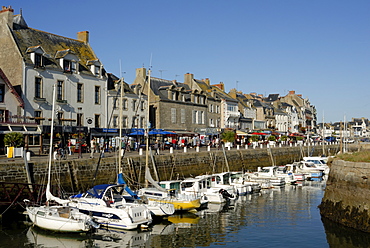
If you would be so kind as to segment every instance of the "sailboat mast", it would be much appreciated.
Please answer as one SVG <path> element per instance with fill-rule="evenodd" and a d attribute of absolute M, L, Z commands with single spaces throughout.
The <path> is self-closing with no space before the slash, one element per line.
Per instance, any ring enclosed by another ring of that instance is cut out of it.
<path fill-rule="evenodd" d="M 322 133 L 323 131 L 322 137 L 323 135 L 322 148 L 322 154 L 325 155 L 325 144 L 324 143 L 325 139 L 324 134 L 325 136 L 325 129 L 324 116 L 324 112 L 323 114 L 323 121 L 322 119 L 323 124 L 323 128 L 322 131 L 323 129 Z"/>
<path fill-rule="evenodd" d="M 123 84 L 124 80 L 121 76 L 120 85 L 120 89 L 119 112 L 119 147 L 118 166 L 118 173 L 122 173 L 122 126 L 123 122 L 122 117 L 123 119 L 123 112 L 122 114 L 123 108 Z"/>
<path fill-rule="evenodd" d="M 52 106 L 52 111 L 51 115 L 52 115 L 51 119 L 51 123 L 50 140 L 49 154 L 48 171 L 47 187 L 46 191 L 49 192 L 50 192 L 51 173 L 51 168 L 53 149 L 53 143 L 54 127 L 55 109 L 55 101 L 56 96 L 55 92 L 56 90 L 56 86 L 54 83 L 53 87 Z"/>
<path fill-rule="evenodd" d="M 150 122 L 149 118 L 150 112 L 150 98 L 151 80 L 151 71 L 149 67 L 148 72 L 148 76 L 147 95 L 147 117 L 146 115 L 147 121 L 147 126 L 145 134 L 146 138 L 146 156 L 145 171 L 147 171 L 149 167 L 148 168 L 149 158 L 149 134 Z M 148 181 L 146 178 L 145 183 L 145 187 L 148 187 Z"/>

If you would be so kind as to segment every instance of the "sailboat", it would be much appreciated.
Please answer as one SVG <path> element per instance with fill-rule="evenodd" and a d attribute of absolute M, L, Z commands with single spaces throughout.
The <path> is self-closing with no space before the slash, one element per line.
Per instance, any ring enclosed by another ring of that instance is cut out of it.
<path fill-rule="evenodd" d="M 158 182 L 154 181 L 150 173 L 149 166 L 149 129 L 150 97 L 150 91 L 151 87 L 150 85 L 151 79 L 150 75 L 151 71 L 149 68 L 148 73 L 148 89 L 147 97 L 148 95 L 147 104 L 147 121 L 148 123 L 146 133 L 146 162 L 145 171 L 146 187 L 139 189 L 138 194 L 141 197 L 145 198 L 149 204 L 171 204 L 176 211 L 183 210 L 190 210 L 199 208 L 201 205 L 200 200 L 200 196 L 191 196 L 183 194 L 176 190 L 172 188 L 168 189 L 159 186 Z M 148 182 L 151 182 L 152 187 L 148 187 Z"/>
<path fill-rule="evenodd" d="M 99 224 L 108 228 L 130 230 L 135 229 L 140 227 L 145 228 L 152 222 L 152 216 L 150 211 L 146 205 L 136 202 L 127 202 L 123 196 L 125 191 L 133 195 L 133 192 L 128 187 L 123 178 L 121 162 L 121 146 L 119 146 L 119 172 L 117 176 L 117 184 L 101 184 L 93 187 L 84 193 L 75 195 L 70 197 L 71 201 L 69 204 L 78 208 L 82 212 L 94 216 Z M 121 86 L 120 106 L 122 106 L 122 102 L 123 87 Z M 122 107 L 120 109 L 120 116 L 122 116 Z M 122 123 L 122 117 L 120 119 L 120 127 Z M 120 128 L 120 139 L 122 132 Z M 123 84 L 123 79 L 121 79 L 121 84 Z"/>
<path fill-rule="evenodd" d="M 28 200 L 25 200 L 26 204 L 26 212 L 29 218 L 34 225 L 47 230 L 59 232 L 86 232 L 99 227 L 99 225 L 95 222 L 93 218 L 88 215 L 79 212 L 77 208 L 66 205 L 69 201 L 61 199 L 52 195 L 50 186 L 51 176 L 52 151 L 53 145 L 54 114 L 55 112 L 55 87 L 54 85 L 53 94 L 52 117 L 51 127 L 50 146 L 49 154 L 48 173 L 46 192 L 46 205 L 40 206 L 28 206 L 29 202 Z M 52 200 L 63 205 L 50 206 L 49 204 Z"/>

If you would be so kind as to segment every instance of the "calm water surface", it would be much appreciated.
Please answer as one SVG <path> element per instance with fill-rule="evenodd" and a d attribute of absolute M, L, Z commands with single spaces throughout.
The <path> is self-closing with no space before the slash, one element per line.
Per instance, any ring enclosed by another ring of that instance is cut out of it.
<path fill-rule="evenodd" d="M 359 232 L 336 224 L 321 218 L 317 207 L 320 203 L 324 193 L 325 182 L 305 182 L 300 186 L 286 186 L 282 188 L 265 190 L 260 193 L 241 197 L 233 204 L 223 206 L 217 205 L 210 205 L 208 209 L 193 213 L 172 216 L 155 224 L 147 231 L 132 231 L 119 233 L 100 229 L 97 233 L 86 235 L 62 235 L 54 234 L 30 227 L 21 221 L 4 221 L 0 227 L 0 247 L 135 247 L 350 247 L 370 247 L 370 234 Z"/>

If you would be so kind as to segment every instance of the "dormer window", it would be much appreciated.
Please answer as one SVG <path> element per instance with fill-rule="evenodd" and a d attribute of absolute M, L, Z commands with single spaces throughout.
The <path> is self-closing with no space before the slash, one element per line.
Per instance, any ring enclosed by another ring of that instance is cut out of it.
<path fill-rule="evenodd" d="M 44 51 L 41 46 L 37 46 L 33 47 L 29 47 L 26 52 L 30 54 L 30 58 L 33 63 L 35 68 L 43 68 L 45 64 L 44 61 L 45 59 L 43 55 L 44 53 Z"/>
<path fill-rule="evenodd" d="M 96 60 L 91 60 L 87 62 L 88 67 L 89 67 L 91 72 L 94 76 L 99 77 L 102 75 L 102 65 L 98 59 Z"/>
<path fill-rule="evenodd" d="M 67 73 L 78 73 L 79 70 L 78 65 L 78 58 L 70 49 L 66 50 L 58 51 L 56 54 L 56 58 L 59 59 L 59 64 L 64 72 Z"/>
<path fill-rule="evenodd" d="M 63 68 L 64 72 L 75 73 L 77 72 L 77 63 L 75 61 L 71 61 L 63 59 Z"/>
<path fill-rule="evenodd" d="M 35 60 L 34 64 L 36 68 L 44 67 L 44 62 L 43 62 L 44 60 L 42 54 L 35 53 L 34 56 L 35 56 Z"/>

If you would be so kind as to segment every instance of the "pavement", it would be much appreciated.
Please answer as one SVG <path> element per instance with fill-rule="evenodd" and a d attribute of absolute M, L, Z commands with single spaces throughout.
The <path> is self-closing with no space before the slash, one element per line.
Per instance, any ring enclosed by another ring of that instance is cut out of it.
<path fill-rule="evenodd" d="M 94 153 L 94 158 L 90 158 L 90 153 L 82 153 L 82 158 L 78 153 L 74 153 L 71 155 L 66 155 L 66 159 L 64 160 L 80 160 L 95 159 L 99 158 L 100 153 Z M 8 159 L 6 155 L 0 155 L 0 164 L 4 164 L 13 163 L 15 164 L 24 163 L 24 157 L 9 158 Z M 41 155 L 35 155 L 31 156 L 29 162 L 31 163 L 46 162 L 50 159 L 48 154 L 43 154 Z M 132 151 L 128 152 L 126 151 L 124 156 L 127 157 L 140 156 L 140 153 L 137 151 Z M 115 152 L 104 152 L 104 156 L 105 158 L 109 157 L 113 157 L 117 156 L 118 152 L 119 151 Z M 180 149 L 175 149 L 173 150 L 173 154 L 184 153 L 184 149 L 182 148 Z M 170 154 L 170 150 L 168 149 L 164 149 L 166 150 L 160 150 L 160 154 L 159 155 Z M 194 148 L 187 148 L 187 153 L 193 153 L 198 151 Z M 207 151 L 207 147 L 200 147 L 198 152 L 203 152 Z M 217 151 L 217 148 L 211 148 L 211 151 Z M 145 156 L 145 150 L 143 150 L 141 156 Z M 221 149 L 218 151 L 222 151 Z M 154 154 L 154 151 L 152 151 L 153 153 Z"/>

